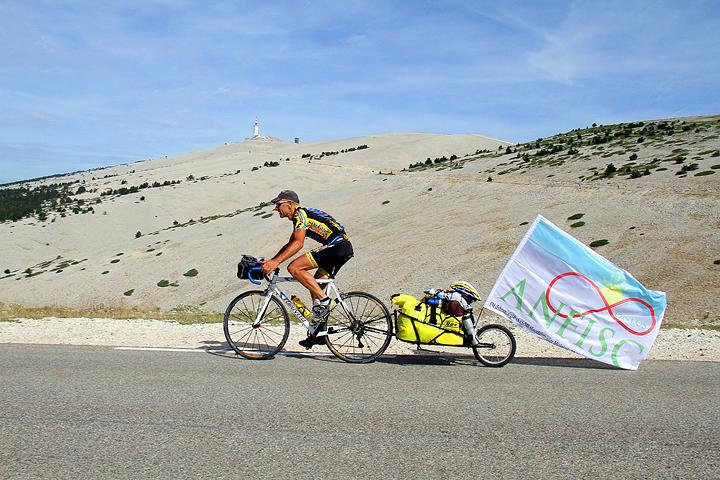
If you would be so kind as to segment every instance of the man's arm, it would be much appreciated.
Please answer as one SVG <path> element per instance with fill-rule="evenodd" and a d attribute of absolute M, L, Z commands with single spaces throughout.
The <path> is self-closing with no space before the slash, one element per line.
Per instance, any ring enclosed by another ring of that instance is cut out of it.
<path fill-rule="evenodd" d="M 305 235 L 306 231 L 303 229 L 294 230 L 289 240 L 272 259 L 263 262 L 263 271 L 265 274 L 269 274 L 277 268 L 282 263 L 297 253 L 304 246 Z"/>

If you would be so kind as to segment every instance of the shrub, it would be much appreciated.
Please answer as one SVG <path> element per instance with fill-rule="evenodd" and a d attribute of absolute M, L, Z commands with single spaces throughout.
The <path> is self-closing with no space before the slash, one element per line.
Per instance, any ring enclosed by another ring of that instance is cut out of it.
<path fill-rule="evenodd" d="M 609 244 L 609 241 L 605 239 L 601 239 L 603 240 L 598 240 L 594 241 L 589 244 L 590 247 L 594 248 L 602 246 Z"/>
<path fill-rule="evenodd" d="M 194 277 L 198 275 L 198 271 L 194 268 L 184 273 L 183 275 L 187 277 Z"/>
<path fill-rule="evenodd" d="M 5 274 L 9 274 L 11 273 L 10 269 L 5 269 L 4 272 Z"/>
<path fill-rule="evenodd" d="M 617 168 L 611 163 L 609 164 L 608 164 L 604 172 L 604 176 L 607 177 L 612 177 L 617 170 Z"/>
<path fill-rule="evenodd" d="M 585 222 L 581 221 L 577 222 L 576 222 L 570 225 L 571 228 L 577 228 L 581 227 L 585 225 Z"/>
<path fill-rule="evenodd" d="M 635 153 L 634 153 L 630 155 L 629 158 L 632 161 L 634 161 L 638 159 L 638 155 Z"/>
<path fill-rule="evenodd" d="M 139 231 L 137 231 L 135 235 L 135 238 L 140 238 L 142 235 L 143 234 Z"/>
<path fill-rule="evenodd" d="M 390 203 L 390 201 L 388 200 L 386 200 L 381 203 L 384 205 Z"/>
<path fill-rule="evenodd" d="M 166 287 L 171 283 L 167 280 L 163 279 L 157 283 L 157 286 L 162 288 Z"/>
<path fill-rule="evenodd" d="M 578 214 L 571 215 L 571 216 L 566 219 L 568 220 L 577 220 L 583 217 L 584 215 L 584 213 L 576 213 Z"/>
<path fill-rule="evenodd" d="M 131 296 L 133 294 L 134 290 L 135 289 L 131 289 L 125 292 L 124 293 L 125 296 Z"/>

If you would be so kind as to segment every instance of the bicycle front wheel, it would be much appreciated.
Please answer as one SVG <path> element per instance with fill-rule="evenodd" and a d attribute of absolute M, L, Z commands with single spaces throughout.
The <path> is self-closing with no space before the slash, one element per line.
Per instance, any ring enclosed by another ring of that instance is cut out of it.
<path fill-rule="evenodd" d="M 516 342 L 514 337 L 510 330 L 505 327 L 500 325 L 493 324 L 484 326 L 477 331 L 476 335 L 480 345 L 472 347 L 476 359 L 484 365 L 490 367 L 502 367 L 513 359 L 516 349 Z"/>
<path fill-rule="evenodd" d="M 248 359 L 266 359 L 271 358 L 283 348 L 289 335 L 290 325 L 288 313 L 278 299 L 273 296 L 269 297 L 262 291 L 249 291 L 238 296 L 229 305 L 224 316 L 224 331 L 227 342 L 236 353 Z"/>
<path fill-rule="evenodd" d="M 350 292 L 341 295 L 342 302 L 338 301 L 330 312 L 327 321 L 327 332 L 326 343 L 331 352 L 341 360 L 352 363 L 368 363 L 373 361 L 387 349 L 393 333 L 391 317 L 387 308 L 378 298 L 363 292 Z"/>

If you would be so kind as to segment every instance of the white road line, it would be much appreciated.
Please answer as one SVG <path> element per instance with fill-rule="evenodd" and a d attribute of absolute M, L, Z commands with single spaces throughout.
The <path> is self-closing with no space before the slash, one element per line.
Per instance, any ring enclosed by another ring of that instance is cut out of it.
<path fill-rule="evenodd" d="M 159 347 L 114 347 L 115 350 L 147 351 L 159 351 L 174 352 L 197 353 L 228 353 L 233 351 L 230 349 L 220 349 L 198 348 L 181 348 Z"/>
<path fill-rule="evenodd" d="M 112 347 L 116 350 L 139 351 L 179 352 L 184 353 L 234 353 L 233 349 L 220 349 L 198 348 L 182 348 L 160 347 Z M 287 355 L 291 356 L 302 355 L 306 353 L 315 356 L 332 356 L 332 353 L 289 351 L 282 351 L 276 355 Z"/>

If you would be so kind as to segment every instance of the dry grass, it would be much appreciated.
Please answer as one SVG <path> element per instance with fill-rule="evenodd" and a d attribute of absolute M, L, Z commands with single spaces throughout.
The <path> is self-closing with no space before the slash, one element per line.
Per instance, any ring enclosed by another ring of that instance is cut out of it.
<path fill-rule="evenodd" d="M 146 319 L 172 321 L 184 324 L 219 323 L 223 321 L 223 314 L 218 312 L 209 312 L 193 306 L 182 306 L 166 312 L 160 311 L 159 309 L 149 310 L 132 309 L 119 307 L 109 307 L 101 306 L 94 308 L 75 309 L 57 306 L 29 307 L 17 304 L 7 305 L 0 302 L 0 321 L 13 322 L 23 318 L 38 319 L 51 317 L 60 318 L 102 318 L 125 319 Z"/>

